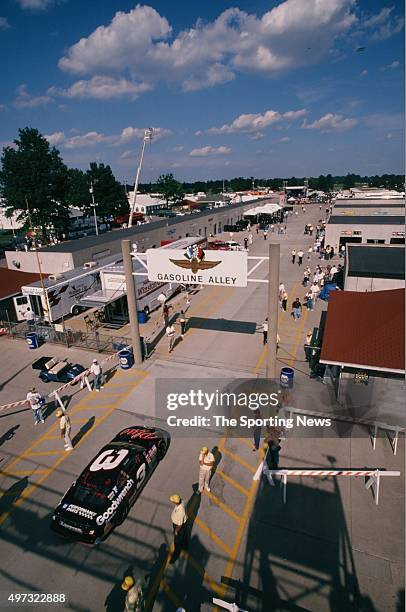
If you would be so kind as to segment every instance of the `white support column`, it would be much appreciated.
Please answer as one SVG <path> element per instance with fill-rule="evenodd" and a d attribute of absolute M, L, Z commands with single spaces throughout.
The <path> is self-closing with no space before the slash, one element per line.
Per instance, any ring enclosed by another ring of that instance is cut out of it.
<path fill-rule="evenodd" d="M 65 407 L 57 391 L 54 392 L 54 393 L 56 404 L 60 406 L 64 413 L 66 411 L 65 408 Z"/>
<path fill-rule="evenodd" d="M 282 478 L 283 488 L 283 503 L 286 504 L 286 499 L 287 481 L 287 474 L 283 474 Z"/>
<path fill-rule="evenodd" d="M 375 503 L 377 506 L 379 502 L 379 498 L 380 476 L 380 471 L 376 470 L 374 474 L 370 476 L 365 486 L 367 490 L 370 488 L 373 490 L 375 499 Z"/>
<path fill-rule="evenodd" d="M 393 444 L 391 441 L 391 444 L 394 456 L 396 456 L 397 450 L 398 441 L 399 435 L 399 429 L 400 428 L 396 427 L 395 434 L 393 440 Z"/>
<path fill-rule="evenodd" d="M 376 424 L 375 424 L 372 437 L 372 446 L 374 451 L 376 447 L 376 441 L 378 429 L 378 425 Z"/>
<path fill-rule="evenodd" d="M 90 383 L 87 375 L 85 375 L 84 378 L 85 383 L 89 391 L 92 391 L 92 387 Z"/>

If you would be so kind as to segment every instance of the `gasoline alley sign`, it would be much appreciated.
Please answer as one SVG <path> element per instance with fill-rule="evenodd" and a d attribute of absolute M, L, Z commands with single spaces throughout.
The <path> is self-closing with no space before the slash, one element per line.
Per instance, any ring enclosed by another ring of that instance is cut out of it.
<path fill-rule="evenodd" d="M 147 249 L 148 280 L 153 281 L 209 285 L 215 285 L 235 287 L 247 287 L 247 251 L 239 251 L 204 250 L 199 248 L 186 249 Z"/>

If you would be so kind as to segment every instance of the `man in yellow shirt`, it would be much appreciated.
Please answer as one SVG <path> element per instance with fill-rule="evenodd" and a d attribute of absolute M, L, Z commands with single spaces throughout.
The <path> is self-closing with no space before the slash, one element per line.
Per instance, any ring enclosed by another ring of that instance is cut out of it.
<path fill-rule="evenodd" d="M 71 426 L 69 416 L 61 410 L 56 411 L 56 417 L 59 418 L 59 423 L 61 438 L 64 438 L 65 445 L 65 451 L 69 451 L 73 450 L 73 445 L 70 436 Z"/>

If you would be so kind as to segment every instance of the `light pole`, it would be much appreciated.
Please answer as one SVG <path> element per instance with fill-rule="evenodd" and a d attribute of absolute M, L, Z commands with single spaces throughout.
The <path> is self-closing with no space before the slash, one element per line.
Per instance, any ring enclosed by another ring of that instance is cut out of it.
<path fill-rule="evenodd" d="M 135 205 L 137 193 L 140 174 L 143 161 L 144 154 L 146 142 L 152 139 L 153 133 L 153 128 L 145 128 L 139 163 L 137 169 L 133 194 L 132 201 L 130 206 L 130 210 L 128 227 L 132 227 L 132 220 L 134 212 Z"/>
<path fill-rule="evenodd" d="M 97 236 L 99 235 L 97 219 L 96 210 L 97 203 L 95 203 L 94 194 L 94 186 L 93 179 L 91 179 L 91 185 L 89 189 L 89 193 L 90 193 L 92 198 L 92 202 L 91 206 L 93 207 L 94 218 L 96 234 Z"/>

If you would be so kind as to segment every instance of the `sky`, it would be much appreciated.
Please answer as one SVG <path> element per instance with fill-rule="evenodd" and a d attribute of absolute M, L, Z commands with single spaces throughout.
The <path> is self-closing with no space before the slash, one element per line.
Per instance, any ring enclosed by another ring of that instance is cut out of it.
<path fill-rule="evenodd" d="M 142 4 L 121 0 L 2 0 L 0 7 L 0 147 L 11 145 L 21 127 L 36 127 L 60 152 L 67 166 L 86 169 L 92 161 L 110 164 L 118 180 L 133 182 L 145 128 L 154 127 L 153 140 L 147 143 L 140 182 L 155 181 L 161 173 L 172 172 L 178 180 L 226 179 L 237 176 L 275 177 L 357 174 L 403 173 L 404 5 L 400 0 L 221 0 L 200 2 L 160 0 Z"/>

